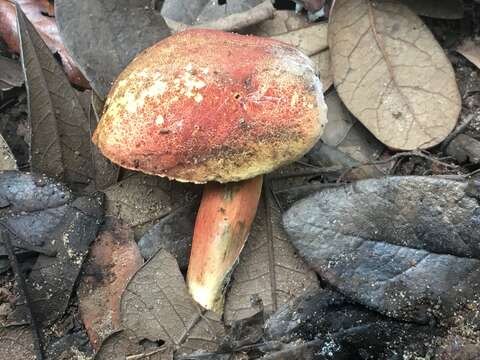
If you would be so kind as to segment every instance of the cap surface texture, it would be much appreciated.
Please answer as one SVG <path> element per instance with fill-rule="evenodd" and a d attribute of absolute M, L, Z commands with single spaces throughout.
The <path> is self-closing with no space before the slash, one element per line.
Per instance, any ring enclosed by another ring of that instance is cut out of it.
<path fill-rule="evenodd" d="M 109 94 L 101 120 L 92 139 L 107 158 L 123 167 L 182 181 L 201 183 L 209 181 L 228 182 L 246 179 L 269 172 L 304 155 L 318 141 L 326 122 L 326 111 L 321 84 L 308 57 L 289 45 L 272 39 L 228 33 L 214 30 L 196 29 L 182 32 L 163 40 L 139 54 L 118 77 Z"/>

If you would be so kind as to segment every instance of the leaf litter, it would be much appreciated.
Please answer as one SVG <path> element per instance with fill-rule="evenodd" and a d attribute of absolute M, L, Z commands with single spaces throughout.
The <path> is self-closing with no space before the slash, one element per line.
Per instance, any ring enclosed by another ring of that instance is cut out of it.
<path fill-rule="evenodd" d="M 449 356 L 453 346 L 463 347 L 465 353 L 476 350 L 478 322 L 476 318 L 475 301 L 468 291 L 462 291 L 465 297 L 452 300 L 447 296 L 456 296 L 453 290 L 441 295 L 442 303 L 429 302 L 432 294 L 422 291 L 420 286 L 408 288 L 412 282 L 405 281 L 407 300 L 401 298 L 380 305 L 373 303 L 375 296 L 362 295 L 362 291 L 374 291 L 368 287 L 362 288 L 361 281 L 352 285 L 350 276 L 343 282 L 342 274 L 334 281 L 328 272 L 317 271 L 325 259 L 316 259 L 313 251 L 296 253 L 290 242 L 297 244 L 294 236 L 285 233 L 280 220 L 284 206 L 317 191 L 326 196 L 331 193 L 336 202 L 343 199 L 343 182 L 389 174 L 416 174 L 427 171 L 464 180 L 466 172 L 476 170 L 473 157 L 467 159 L 461 168 L 450 159 L 444 159 L 435 148 L 432 153 L 420 152 L 416 148 L 433 145 L 434 141 L 419 145 L 411 152 L 392 154 L 392 143 L 381 137 L 353 109 L 341 90 L 342 84 L 336 85 L 340 98 L 333 91 L 328 92 L 330 126 L 321 142 L 302 160 L 270 176 L 273 192 L 267 188 L 267 196 L 262 200 L 255 225 L 228 290 L 224 323 L 212 314 L 200 312 L 186 291 L 184 281 L 174 257 L 180 261 L 182 270 L 186 269 L 199 188 L 121 171 L 92 150 L 89 138 L 101 113 L 101 100 L 93 94 L 83 93 L 71 108 L 78 112 L 78 104 L 84 102 L 84 114 L 81 121 L 87 144 L 82 150 L 82 154 L 91 164 L 87 174 L 88 180 L 73 176 L 71 181 L 59 177 L 77 190 L 88 191 L 92 195 L 74 194 L 65 189 L 68 200 L 57 206 L 39 205 L 38 211 L 16 212 L 11 197 L 0 198 L 1 221 L 9 226 L 12 241 L 28 285 L 43 281 L 40 276 L 34 277 L 33 272 L 44 276 L 47 282 L 61 287 L 47 269 L 57 274 L 66 270 L 51 264 L 53 259 L 69 260 L 56 247 L 59 236 L 65 232 L 65 224 L 72 215 L 80 216 L 72 202 L 97 203 L 91 210 L 98 215 L 91 216 L 87 222 L 101 219 L 101 195 L 94 192 L 103 188 L 106 194 L 106 213 L 122 220 L 123 225 L 110 233 L 110 242 L 94 242 L 91 260 L 99 260 L 98 266 L 89 263 L 80 277 L 82 286 L 75 292 L 75 280 L 80 274 L 79 267 L 69 265 L 72 271 L 67 271 L 66 286 L 60 290 L 71 295 L 58 297 L 49 304 L 38 300 L 38 309 L 49 309 L 52 303 L 58 310 L 46 317 L 33 311 L 35 317 L 58 328 L 59 324 L 76 315 L 77 293 L 79 298 L 89 295 L 106 300 L 108 291 L 115 291 L 111 301 L 99 302 L 104 306 L 89 310 L 95 321 L 84 320 L 91 338 L 97 351 L 96 359 L 116 359 L 120 356 L 128 359 L 147 358 L 152 359 L 199 358 L 225 359 L 233 356 L 270 359 L 291 358 L 310 358 L 332 354 L 333 358 L 369 356 L 386 359 L 394 351 L 405 356 L 426 356 L 436 348 L 436 355 Z M 94 88 L 103 98 L 115 76 L 113 69 L 102 70 L 97 64 L 109 64 L 115 51 L 132 48 L 131 57 L 141 50 L 142 45 L 134 49 L 129 41 L 113 50 L 98 40 L 100 32 L 103 39 L 116 32 L 124 34 L 124 27 L 129 27 L 128 33 L 138 40 L 138 24 L 142 24 L 143 15 L 122 17 L 127 8 L 104 8 L 120 16 L 123 23 L 115 25 L 111 18 L 102 23 L 106 13 L 102 10 L 91 12 L 101 1 L 72 5 L 70 16 L 59 17 L 62 1 L 56 0 L 57 19 L 68 27 L 89 13 L 94 15 L 95 27 L 62 29 L 64 39 L 80 44 L 75 55 L 85 71 L 92 64 L 91 79 Z M 338 19 L 345 7 L 335 7 L 329 24 L 323 23 L 308 24 L 302 16 L 287 12 L 274 11 L 274 19 L 240 30 L 246 33 L 263 30 L 263 36 L 269 35 L 297 46 L 316 61 L 325 88 L 329 88 L 330 64 L 328 60 L 332 56 L 334 78 L 339 65 L 333 47 L 325 43 L 326 35 L 331 39 L 333 29 L 346 18 L 359 21 L 352 24 L 354 35 L 358 37 L 358 25 L 365 20 L 356 9 Z M 370 6 L 376 20 L 394 28 L 400 40 L 410 41 L 412 33 L 419 33 L 425 41 L 425 28 L 411 12 L 399 21 L 397 4 L 365 1 L 357 6 Z M 75 320 L 69 320 L 77 324 L 60 331 L 60 337 L 52 343 L 51 335 L 46 335 L 47 358 L 58 358 L 64 356 L 84 358 L 89 351 L 78 346 L 85 337 Z M 337 247 L 338 258 L 330 259 L 330 272 L 344 267 L 356 277 L 358 268 L 363 269 L 361 274 L 377 287 L 377 280 L 368 270 L 372 253 L 351 252 L 350 261 L 358 255 L 358 264 L 342 263 L 344 253 Z M 363 198 L 354 192 L 354 197 L 359 196 L 360 205 L 351 205 L 341 213 L 319 214 L 331 218 L 326 227 L 341 219 L 352 221 L 359 218 L 360 209 L 367 208 L 377 198 L 369 193 Z M 227 6 L 213 5 L 224 11 L 215 21 L 215 26 L 242 26 L 250 22 L 255 22 L 267 13 L 255 13 L 253 19 L 245 19 L 246 11 L 225 18 L 225 10 L 234 10 L 235 1 L 228 1 Z M 113 278 L 120 274 L 122 259 L 138 266 L 141 260 L 133 239 L 139 240 L 140 249 L 149 260 L 131 279 L 125 292 L 121 290 L 136 269 L 134 265 L 115 282 Z M 87 234 L 80 235 L 78 252 L 82 262 L 100 224 L 89 223 Z M 451 70 L 445 57 L 431 51 L 436 41 L 432 37 L 417 46 L 432 55 L 445 74 Z M 398 143 L 406 137 L 396 130 L 399 121 L 382 122 L 382 131 Z M 382 63 L 369 70 L 372 65 L 368 60 L 373 51 L 364 55 L 365 61 L 354 64 L 355 69 L 363 74 L 380 70 Z M 456 271 L 475 258 L 459 253 L 449 255 L 460 259 L 450 268 Z M 442 236 L 435 236 L 438 240 L 419 244 L 413 252 L 431 252 L 430 245 L 441 243 Z M 447 114 L 434 124 L 445 129 L 456 124 L 453 116 Z M 28 318 L 20 308 L 25 299 L 17 293 L 17 308 L 13 313 L 20 322 Z M 160 9 L 154 9 L 153 2 L 145 2 L 144 15 L 156 17 Z M 388 220 L 397 227 L 391 231 L 394 235 L 409 228 L 398 219 Z M 298 222 L 308 219 L 316 223 L 324 222 L 303 210 L 298 217 Z M 114 308 L 122 293 L 121 314 L 99 309 Z M 392 255 L 392 273 L 403 264 L 399 257 Z M 464 138 L 460 128 L 448 140 L 451 144 Z M 411 193 L 420 192 L 429 180 L 421 181 L 411 188 Z M 109 243 L 104 249 L 115 248 L 111 255 L 106 249 L 99 258 L 97 245 Z M 8 327 L 3 336 L 16 337 L 14 331 L 28 328 Z M 27 348 L 32 346 L 31 333 L 21 332 Z M 283 331 L 274 333 L 271 325 L 277 317 Z M 441 2 L 436 10 L 448 15 L 448 6 Z M 120 248 L 114 247 L 113 232 L 122 239 Z M 177 315 L 188 325 L 184 327 L 172 323 Z M 310 284 L 316 293 L 313 303 L 308 301 Z M 475 186 L 465 188 L 471 198 L 476 197 Z M 302 257 L 319 273 L 322 289 L 315 273 L 303 261 Z M 458 275 L 464 282 L 475 281 L 474 277 Z M 474 95 L 470 95 L 469 109 L 475 109 Z M 85 43 L 91 44 L 90 60 L 85 61 L 88 51 Z M 388 240 L 384 250 L 388 252 L 390 246 L 400 246 Z M 448 211 L 456 214 L 459 210 L 454 203 Z M 29 236 L 28 226 L 37 229 L 34 236 Z M 36 82 L 37 78 L 27 78 L 27 87 Z M 355 190 L 362 187 L 363 182 L 355 182 L 352 186 Z M 382 211 L 382 215 L 395 214 L 396 209 Z M 114 255 L 122 249 L 128 249 L 128 255 Z M 378 35 L 391 34 L 377 26 Z M 364 92 L 362 101 L 370 101 L 369 92 Z M 329 246 L 330 237 L 321 241 L 323 247 Z M 428 97 L 424 104 L 434 104 L 435 98 Z M 376 44 L 371 42 L 357 47 L 363 49 Z M 468 134 L 474 139 L 478 136 L 467 127 Z M 30 298 L 37 299 L 38 294 L 30 290 Z M 429 203 L 430 192 L 421 199 Z M 440 223 L 439 228 L 449 229 L 448 224 Z M 389 6 L 395 10 L 391 14 L 384 10 Z M 34 43 L 36 51 L 42 47 L 40 42 Z M 429 222 L 417 214 L 418 222 Z M 429 282 L 428 278 L 421 278 L 420 285 Z M 455 104 L 450 110 L 459 109 L 459 100 Z M 55 80 L 48 89 L 55 92 Z M 384 145 L 372 138 L 370 130 Z M 401 29 L 411 29 L 405 37 Z M 152 24 L 154 28 L 162 23 L 155 20 Z M 426 69 L 430 69 L 431 64 L 421 63 Z M 364 229 L 360 227 L 354 235 L 359 235 Z M 402 80 L 411 81 L 412 73 Z M 420 323 L 402 323 L 403 319 Z M 263 333 L 263 322 L 268 319 L 267 325 Z M 442 92 L 449 87 L 438 85 Z M 79 6 L 85 6 L 83 10 L 75 13 Z M 5 260 L 6 248 L 0 255 Z M 166 31 L 162 24 L 157 30 Z M 387 314 L 393 318 L 386 319 L 382 314 Z M 353 116 L 342 105 L 343 101 Z M 431 110 L 425 105 L 425 114 Z M 437 193 L 445 195 L 444 188 Z M 344 5 L 347 0 L 336 2 Z M 404 47 L 392 47 L 395 51 Z M 461 283 L 455 289 L 464 288 Z M 320 242 L 317 237 L 312 244 Z M 339 239 L 345 234 L 336 234 Z M 284 195 L 288 201 L 282 203 Z M 413 276 L 419 272 L 411 270 Z M 170 255 L 165 249 L 175 253 Z M 416 205 L 407 208 L 417 209 Z"/>

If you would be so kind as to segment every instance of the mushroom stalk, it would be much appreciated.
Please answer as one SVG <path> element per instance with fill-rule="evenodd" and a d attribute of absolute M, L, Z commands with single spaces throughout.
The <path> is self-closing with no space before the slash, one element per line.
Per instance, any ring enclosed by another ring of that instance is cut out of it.
<path fill-rule="evenodd" d="M 223 312 L 223 305 L 224 293 L 233 269 L 244 246 L 257 210 L 262 188 L 263 176 L 258 176 L 252 179 L 224 184 L 214 183 L 209 183 L 205 186 L 195 225 L 187 279 L 188 288 L 194 300 L 198 302 L 202 307 L 219 313 Z"/>

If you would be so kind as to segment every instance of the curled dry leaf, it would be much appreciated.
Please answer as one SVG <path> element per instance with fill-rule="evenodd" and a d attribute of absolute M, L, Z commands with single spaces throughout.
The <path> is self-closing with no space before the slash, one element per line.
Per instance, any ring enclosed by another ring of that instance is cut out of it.
<path fill-rule="evenodd" d="M 144 339 L 154 342 L 165 342 L 166 346 L 176 350 L 177 354 L 189 354 L 199 349 L 210 351 L 216 350 L 224 333 L 223 326 L 220 322 L 218 316 L 209 312 L 203 314 L 188 293 L 183 277 L 173 256 L 164 250 L 160 250 L 157 254 L 148 261 L 134 276 L 129 283 L 121 299 L 121 309 L 122 325 L 124 329 L 132 331 L 137 337 L 137 342 Z"/>
<path fill-rule="evenodd" d="M 330 69 L 330 56 L 328 48 L 327 33 L 327 23 L 309 23 L 305 17 L 297 14 L 293 11 L 275 11 L 273 19 L 264 21 L 250 28 L 249 32 L 259 36 L 267 36 L 284 42 L 296 47 L 312 59 L 315 65 L 317 74 L 321 80 L 324 93 L 333 84 L 333 80 Z"/>
<path fill-rule="evenodd" d="M 464 41 L 457 49 L 456 51 L 463 55 L 466 58 L 471 62 L 479 69 L 480 69 L 480 45 L 469 38 L 468 40 Z"/>
<path fill-rule="evenodd" d="M 231 288 L 227 293 L 224 312 L 224 318 L 228 322 L 247 318 L 262 310 L 268 314 L 277 310 L 280 305 L 284 304 L 308 290 L 318 288 L 318 282 L 316 276 L 296 253 L 286 236 L 281 223 L 281 215 L 279 210 L 272 200 L 270 195 L 264 195 L 259 206 L 248 240 L 240 257 L 239 263 L 232 276 Z M 266 192 L 271 191 L 267 188 Z"/>
<path fill-rule="evenodd" d="M 330 46 L 334 83 L 341 98 L 350 111 L 382 142 L 391 148 L 407 150 L 432 147 L 442 141 L 455 126 L 461 107 L 460 97 L 452 67 L 439 44 L 419 17 L 405 6 L 395 1 L 345 0 L 336 0 L 330 19 L 328 36 Z"/>
<path fill-rule="evenodd" d="M 202 0 L 198 1 L 180 0 L 166 0 L 163 5 L 161 13 L 170 28 L 175 31 L 179 31 L 184 30 L 189 27 L 197 27 L 228 31 L 236 30 L 247 27 L 272 17 L 274 10 L 271 0 L 233 0 L 225 1 L 222 5 L 220 1 Z"/>
<path fill-rule="evenodd" d="M 93 171 L 93 167 L 90 152 L 91 145 L 88 120 L 77 96 L 67 79 L 64 73 L 33 26 L 17 4 L 18 24 L 23 68 L 26 80 L 31 130 L 31 164 L 32 170 L 64 181 L 75 187 L 83 187 L 90 182 Z"/>
<path fill-rule="evenodd" d="M 27 18 L 31 21 L 47 45 L 51 52 L 56 53 L 60 56 L 64 69 L 67 74 L 71 82 L 82 87 L 88 87 L 88 83 L 78 69 L 77 66 L 66 50 L 61 40 L 55 20 L 53 17 L 53 5 L 47 0 L 18 0 L 14 2 L 9 0 L 0 0 L 0 35 L 4 40 L 10 49 L 16 53 L 20 52 L 19 38 L 16 20 L 15 3 L 17 3 L 25 13 Z"/>
<path fill-rule="evenodd" d="M 109 218 L 107 223 L 91 247 L 89 256 L 84 267 L 84 273 L 77 291 L 79 302 L 79 309 L 81 317 L 94 350 L 98 351 L 103 341 L 114 332 L 120 328 L 120 302 L 121 296 L 128 282 L 133 275 L 142 265 L 143 261 L 138 248 L 133 238 L 133 232 L 117 220 Z"/>

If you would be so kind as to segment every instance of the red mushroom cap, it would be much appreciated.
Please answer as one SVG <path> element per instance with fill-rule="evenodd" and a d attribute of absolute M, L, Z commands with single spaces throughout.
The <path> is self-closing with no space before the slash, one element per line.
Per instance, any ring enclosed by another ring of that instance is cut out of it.
<path fill-rule="evenodd" d="M 94 141 L 105 156 L 123 167 L 182 181 L 202 183 L 212 180 L 222 182 L 238 181 L 269 172 L 304 155 L 318 140 L 326 122 L 326 113 L 321 84 L 308 57 L 289 45 L 272 39 L 241 35 L 212 30 L 196 29 L 182 32 L 165 39 L 138 55 L 119 76 L 110 92 L 102 118 L 94 134 Z"/>

